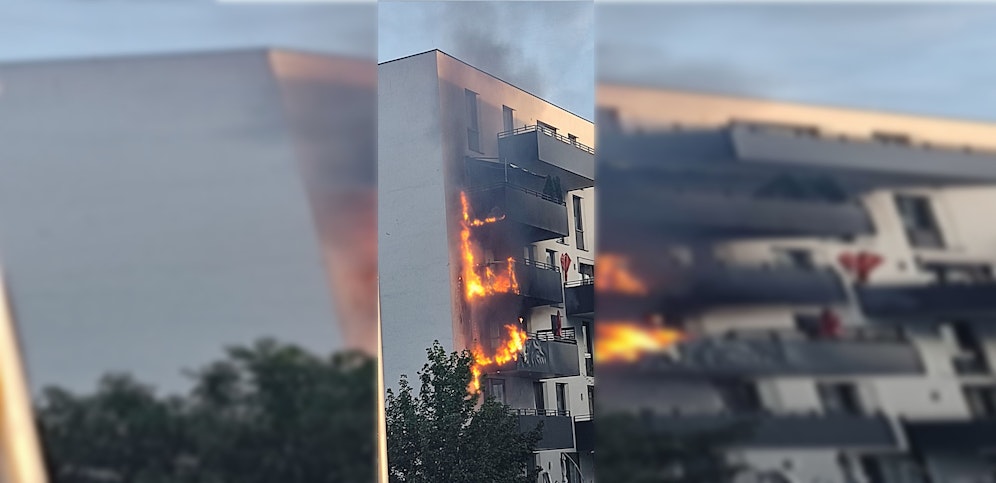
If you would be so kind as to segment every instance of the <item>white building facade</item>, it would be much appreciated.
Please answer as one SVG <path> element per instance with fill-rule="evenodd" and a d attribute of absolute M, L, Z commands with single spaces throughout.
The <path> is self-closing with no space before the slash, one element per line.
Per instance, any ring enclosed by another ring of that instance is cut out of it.
<path fill-rule="evenodd" d="M 544 435 L 536 461 L 543 471 L 542 482 L 594 482 L 592 421 L 593 369 L 591 362 L 595 237 L 594 124 L 440 51 L 434 50 L 379 65 L 379 262 L 381 269 L 381 308 L 385 381 L 392 387 L 403 373 L 412 379 L 425 361 L 425 349 L 438 339 L 448 350 L 470 349 L 490 358 L 508 346 L 513 332 L 527 334 L 523 347 L 514 347 L 515 361 L 481 365 L 480 390 L 514 407 L 524 429 L 544 420 Z"/>

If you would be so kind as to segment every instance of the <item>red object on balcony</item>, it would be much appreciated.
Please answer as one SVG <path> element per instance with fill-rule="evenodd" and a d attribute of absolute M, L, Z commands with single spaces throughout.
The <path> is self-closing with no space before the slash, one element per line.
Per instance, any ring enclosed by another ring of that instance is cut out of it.
<path fill-rule="evenodd" d="M 566 253 L 562 253 L 560 260 L 563 271 L 564 277 L 564 281 L 567 282 L 568 274 L 571 262 L 571 257 Z"/>
<path fill-rule="evenodd" d="M 847 252 L 840 255 L 839 260 L 840 264 L 850 273 L 854 275 L 857 283 L 862 284 L 866 283 L 872 272 L 882 264 L 884 258 L 874 253 L 863 251 L 857 253 Z"/>
<path fill-rule="evenodd" d="M 841 321 L 838 315 L 833 311 L 829 309 L 824 309 L 820 317 L 819 326 L 819 337 L 832 338 L 840 336 L 841 326 Z"/>
<path fill-rule="evenodd" d="M 555 324 L 553 328 L 555 338 L 560 338 L 562 331 L 562 318 L 559 310 L 558 309 L 555 319 Z"/>

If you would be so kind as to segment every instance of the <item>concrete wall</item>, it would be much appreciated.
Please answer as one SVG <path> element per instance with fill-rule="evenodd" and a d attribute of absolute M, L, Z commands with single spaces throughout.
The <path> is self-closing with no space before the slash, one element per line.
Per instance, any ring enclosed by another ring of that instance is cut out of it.
<path fill-rule="evenodd" d="M 0 251 L 15 303 L 32 388 L 54 383 L 78 390 L 91 390 L 98 377 L 108 371 L 126 371 L 169 392 L 189 385 L 182 372 L 220 357 L 226 345 L 247 343 L 266 335 L 324 352 L 341 346 L 318 236 L 283 109 L 281 94 L 266 50 L 0 65 L 4 90 L 0 100 Z"/>
<path fill-rule="evenodd" d="M 379 65 L 378 71 L 378 241 L 385 385 L 394 386 L 402 373 L 414 378 L 426 360 L 425 349 L 438 339 L 448 351 L 459 348 L 461 344 L 453 339 L 453 321 L 450 258 L 447 241 L 447 210 L 445 205 L 443 150 L 441 143 L 439 93 L 435 56 L 424 55 Z"/>

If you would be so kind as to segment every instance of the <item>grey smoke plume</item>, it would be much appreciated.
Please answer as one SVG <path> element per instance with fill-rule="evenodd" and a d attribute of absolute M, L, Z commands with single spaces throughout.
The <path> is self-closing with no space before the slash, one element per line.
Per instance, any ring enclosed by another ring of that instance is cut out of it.
<path fill-rule="evenodd" d="M 541 97 L 548 97 L 556 90 L 556 86 L 564 84 L 561 77 L 572 73 L 559 72 L 553 67 L 555 56 L 587 55 L 592 56 L 593 52 L 578 51 L 579 45 L 567 45 L 571 41 L 562 36 L 566 29 L 576 29 L 579 37 L 592 29 L 592 4 L 588 2 L 447 2 L 443 17 L 446 21 L 431 27 L 445 29 L 448 44 L 453 46 L 451 54 L 496 75 Z M 522 41 L 528 38 L 544 39 L 543 31 L 559 30 L 556 40 L 538 41 L 534 44 Z"/>

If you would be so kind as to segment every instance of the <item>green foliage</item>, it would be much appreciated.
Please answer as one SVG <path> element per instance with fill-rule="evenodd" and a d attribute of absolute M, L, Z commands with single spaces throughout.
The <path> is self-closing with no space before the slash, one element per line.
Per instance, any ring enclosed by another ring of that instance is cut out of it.
<path fill-rule="evenodd" d="M 196 380 L 193 388 L 186 396 L 157 397 L 153 389 L 125 375 L 105 375 L 93 395 L 79 396 L 58 388 L 47 388 L 36 411 L 52 483 L 124 482 L 133 483 L 195 482 L 199 483 L 344 482 L 373 481 L 375 472 L 376 388 L 376 365 L 373 359 L 357 353 L 339 353 L 326 357 L 315 356 L 296 346 L 263 340 L 250 347 L 231 348 L 226 357 L 190 375 Z"/>
<path fill-rule="evenodd" d="M 600 479 L 623 483 L 726 483 L 732 481 L 741 468 L 728 462 L 724 455 L 724 449 L 750 431 L 748 427 L 732 426 L 705 432 L 695 432 L 669 433 L 656 428 L 651 416 L 616 413 L 612 414 L 600 414 L 595 428 L 597 447 L 595 468 Z"/>
<path fill-rule="evenodd" d="M 452 482 L 497 483 L 535 483 L 537 469 L 531 466 L 534 448 L 541 438 L 541 426 L 525 433 L 520 429 L 518 419 L 507 405 L 490 398 L 479 404 L 478 398 L 469 394 L 466 389 L 471 381 L 472 356 L 468 351 L 447 353 L 437 341 L 427 352 L 428 360 L 419 374 L 420 386 L 417 395 L 406 377 L 402 376 L 396 392 L 387 390 L 387 427 L 390 482 L 419 483 Z"/>

